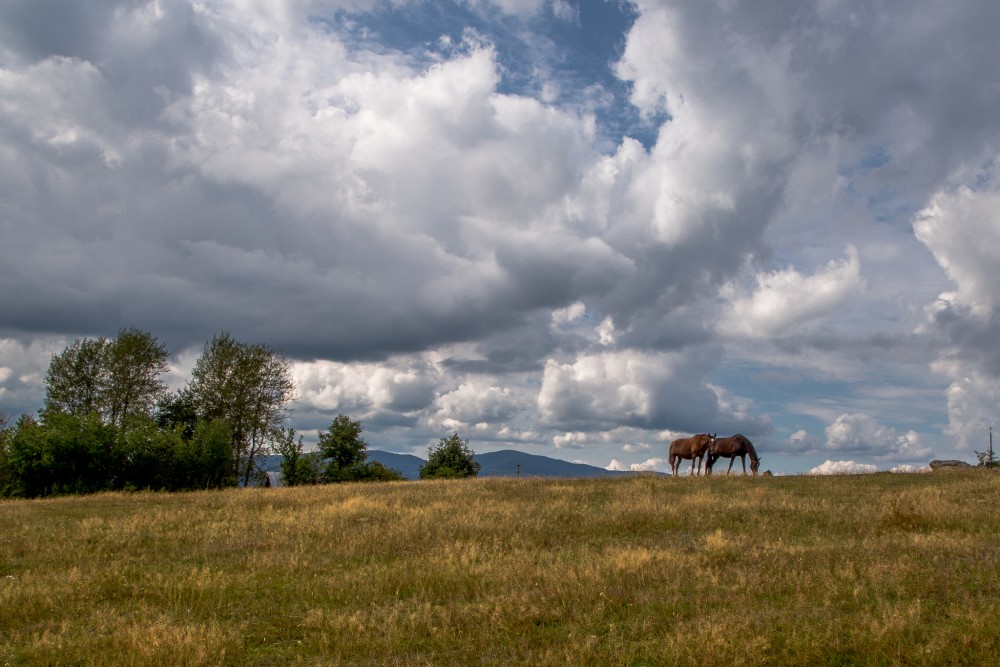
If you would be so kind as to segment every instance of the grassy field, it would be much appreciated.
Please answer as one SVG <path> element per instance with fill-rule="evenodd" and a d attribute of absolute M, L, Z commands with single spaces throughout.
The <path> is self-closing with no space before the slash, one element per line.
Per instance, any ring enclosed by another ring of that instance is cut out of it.
<path fill-rule="evenodd" d="M 493 479 L 166 494 L 111 494 L 29 501 L 0 501 L 0 665 L 271 665 L 275 664 L 494 665 L 891 665 L 998 664 L 1000 658 L 1000 474 L 971 471 L 933 474 L 705 479 L 640 477 L 594 480 Z"/>

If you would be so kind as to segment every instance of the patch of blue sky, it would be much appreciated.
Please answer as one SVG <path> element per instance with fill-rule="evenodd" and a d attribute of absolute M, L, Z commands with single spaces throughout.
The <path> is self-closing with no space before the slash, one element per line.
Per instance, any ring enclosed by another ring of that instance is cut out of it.
<path fill-rule="evenodd" d="M 843 415 L 864 414 L 876 419 L 880 427 L 891 430 L 895 437 L 903 437 L 911 430 L 919 434 L 921 445 L 934 447 L 938 444 L 935 435 L 945 429 L 948 419 L 935 400 L 942 390 L 935 386 L 903 388 L 897 383 L 880 384 L 876 381 L 853 381 L 826 379 L 794 371 L 754 364 L 742 364 L 721 369 L 708 378 L 713 384 L 728 387 L 733 394 L 752 400 L 752 414 L 767 417 L 770 421 L 770 432 L 748 434 L 760 450 L 769 450 L 783 459 L 776 469 L 788 471 L 805 471 L 829 458 L 853 458 L 867 463 L 878 462 L 878 452 L 873 449 L 867 452 L 826 450 L 827 427 Z M 879 463 L 891 467 L 888 462 Z"/>
<path fill-rule="evenodd" d="M 895 181 L 880 174 L 880 171 L 898 168 L 886 146 L 873 144 L 866 147 L 860 159 L 840 171 L 840 176 L 844 177 L 848 185 L 847 192 L 853 196 L 863 200 L 876 222 L 909 226 L 909 221 L 919 208 L 908 199 L 908 192 L 899 186 L 891 187 L 886 183 Z"/>
<path fill-rule="evenodd" d="M 314 16 L 312 21 L 337 34 L 350 49 L 402 53 L 416 67 L 427 67 L 465 47 L 470 37 L 493 45 L 501 72 L 498 92 L 534 98 L 572 112 L 593 114 L 597 125 L 599 150 L 612 153 L 626 136 L 634 138 L 648 148 L 655 143 L 659 126 L 667 117 L 644 119 L 629 101 L 631 84 L 616 77 L 614 67 L 621 56 L 627 32 L 636 18 L 635 8 L 629 3 L 616 0 L 590 0 L 572 6 L 573 12 L 554 12 L 550 7 L 530 17 L 512 16 L 487 5 L 471 7 L 461 2 L 419 2 L 397 5 L 382 2 L 369 12 L 339 11 L 331 16 Z"/>
<path fill-rule="evenodd" d="M 862 158 L 856 166 L 856 170 L 863 174 L 867 174 L 888 164 L 893 159 L 884 145 L 869 145 Z"/>

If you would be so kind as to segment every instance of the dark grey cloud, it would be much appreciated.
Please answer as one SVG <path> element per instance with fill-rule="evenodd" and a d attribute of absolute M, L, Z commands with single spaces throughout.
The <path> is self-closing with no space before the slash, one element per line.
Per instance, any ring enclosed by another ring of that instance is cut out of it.
<path fill-rule="evenodd" d="M 163 107 L 180 97 L 190 93 L 194 77 L 210 70 L 227 51 L 220 35 L 213 32 L 190 3 L 175 1 L 151 3 L 144 0 L 91 0 L 85 3 L 66 0 L 13 0 L 0 7 L 0 36 L 13 60 L 35 65 L 47 60 L 63 58 L 92 64 L 101 74 L 102 93 L 111 101 L 102 111 L 119 123 L 122 131 L 144 129 L 163 124 Z"/>

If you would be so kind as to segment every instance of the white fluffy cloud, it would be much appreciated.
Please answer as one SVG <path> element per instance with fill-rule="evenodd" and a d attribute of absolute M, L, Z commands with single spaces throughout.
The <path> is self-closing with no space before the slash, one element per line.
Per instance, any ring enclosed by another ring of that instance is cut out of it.
<path fill-rule="evenodd" d="M 947 400 L 949 424 L 944 433 L 955 441 L 957 449 L 964 452 L 975 451 L 984 451 L 988 448 L 990 428 L 998 424 L 997 418 L 1000 411 L 1000 379 L 989 377 L 977 372 L 970 372 L 956 378 L 949 386 L 947 392 Z M 996 435 L 1000 439 L 1000 429 Z"/>
<path fill-rule="evenodd" d="M 662 472 L 668 469 L 668 464 L 666 459 L 660 458 L 651 458 L 639 463 L 626 464 L 614 459 L 606 466 L 606 470 L 615 471 L 642 472 Z"/>
<path fill-rule="evenodd" d="M 642 353 L 631 351 L 620 351 L 585 355 L 570 364 L 550 360 L 546 363 L 538 396 L 538 411 L 543 422 L 559 427 L 612 428 L 619 426 L 638 426 L 646 428 L 661 428 L 674 423 L 691 432 L 702 432 L 716 424 L 730 425 L 734 423 L 757 430 L 763 425 L 736 412 L 724 412 L 718 396 L 704 381 L 707 359 L 678 353 Z"/>
<path fill-rule="evenodd" d="M 300 410 L 350 413 L 356 417 L 370 417 L 382 411 L 391 411 L 404 414 L 424 410 L 433 403 L 437 388 L 435 371 L 425 363 L 407 358 L 399 358 L 380 364 L 348 364 L 332 362 L 293 363 L 292 373 L 297 389 L 297 406 Z"/>
<path fill-rule="evenodd" d="M 863 464 L 852 461 L 837 461 L 827 460 L 824 463 L 809 470 L 809 474 L 816 475 L 857 474 L 868 474 L 878 472 L 877 466 L 872 464 Z"/>
<path fill-rule="evenodd" d="M 720 322 L 718 330 L 721 336 L 743 335 L 756 338 L 777 338 L 793 333 L 800 327 L 814 320 L 835 314 L 839 306 L 860 295 L 866 286 L 861 276 L 859 256 L 856 247 L 848 246 L 847 258 L 841 261 L 831 261 L 822 271 L 806 277 L 794 269 L 786 269 L 758 275 L 753 293 L 748 296 L 735 296 L 730 303 L 730 310 Z"/>
<path fill-rule="evenodd" d="M 1000 348 L 995 344 L 1000 332 L 1000 281 L 996 277 L 1000 259 L 1000 180 L 995 156 L 982 167 L 958 169 L 951 180 L 956 183 L 938 191 L 927 206 L 915 216 L 913 227 L 916 237 L 927 246 L 954 284 L 955 290 L 942 293 L 927 309 L 930 330 L 944 335 L 949 345 L 932 367 L 951 382 L 947 390 L 948 427 L 944 431 L 959 451 L 984 450 L 988 441 L 988 430 L 1000 417 Z"/>
<path fill-rule="evenodd" d="M 930 466 L 917 467 L 906 464 L 900 464 L 902 465 L 895 466 L 890 469 L 890 472 L 897 473 L 915 473 L 930 472 L 931 470 Z"/>
<path fill-rule="evenodd" d="M 932 455 L 932 449 L 921 444 L 920 435 L 911 430 L 901 434 L 892 428 L 881 425 L 872 417 L 863 413 L 842 414 L 826 428 L 826 438 L 825 449 L 841 452 L 860 452 L 879 460 L 903 459 L 907 461 L 923 459 Z"/>
<path fill-rule="evenodd" d="M 436 400 L 437 412 L 435 420 L 447 428 L 458 428 L 483 422 L 493 424 L 502 424 L 520 412 L 524 407 L 515 393 L 508 387 L 502 387 L 479 380 L 471 380 L 452 391 L 442 395 Z"/>
<path fill-rule="evenodd" d="M 965 184 L 938 192 L 926 208 L 919 212 L 913 224 L 914 231 L 918 239 L 926 245 L 957 286 L 956 301 L 968 307 L 976 316 L 989 317 L 1000 305 L 1000 282 L 997 278 L 997 268 L 1000 264 L 1000 176 L 991 162 L 991 168 L 985 173 L 972 174 L 971 178 L 986 182 L 975 188 Z"/>

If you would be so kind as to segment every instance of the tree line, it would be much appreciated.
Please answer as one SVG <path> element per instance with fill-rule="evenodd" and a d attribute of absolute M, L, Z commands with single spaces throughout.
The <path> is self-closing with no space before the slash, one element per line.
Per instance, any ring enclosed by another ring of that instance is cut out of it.
<path fill-rule="evenodd" d="M 354 481 L 403 479 L 400 473 L 368 459 L 362 423 L 342 414 L 333 419 L 328 431 L 320 431 L 315 451 L 304 452 L 303 439 L 288 424 L 294 388 L 288 359 L 265 344 L 247 344 L 222 331 L 206 343 L 184 388 L 171 392 L 162 378 L 169 371 L 167 346 L 150 333 L 134 327 L 120 330 L 114 338 L 80 338 L 52 357 L 44 380 L 45 398 L 37 417 L 25 413 L 15 420 L 0 413 L 0 496 L 31 497 L 110 490 L 149 489 L 175 491 L 250 485 L 262 476 L 261 462 L 266 454 L 280 454 L 283 480 L 288 485 Z M 434 447 L 420 473 L 421 478 L 475 476 L 480 468 L 467 442 L 455 434 Z"/>

